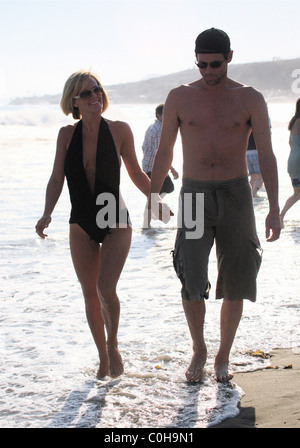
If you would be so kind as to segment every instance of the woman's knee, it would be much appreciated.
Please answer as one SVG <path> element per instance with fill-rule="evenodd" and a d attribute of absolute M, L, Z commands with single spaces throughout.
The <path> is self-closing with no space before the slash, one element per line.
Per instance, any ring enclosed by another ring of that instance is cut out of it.
<path fill-rule="evenodd" d="M 109 284 L 106 282 L 99 279 L 97 285 L 98 296 L 100 300 L 103 304 L 109 303 L 117 298 L 116 289 L 117 288 L 113 285 Z"/>
<path fill-rule="evenodd" d="M 86 306 L 90 308 L 99 305 L 99 298 L 98 293 L 96 287 L 92 289 L 86 288 L 82 286 L 82 291 L 84 299 Z"/>

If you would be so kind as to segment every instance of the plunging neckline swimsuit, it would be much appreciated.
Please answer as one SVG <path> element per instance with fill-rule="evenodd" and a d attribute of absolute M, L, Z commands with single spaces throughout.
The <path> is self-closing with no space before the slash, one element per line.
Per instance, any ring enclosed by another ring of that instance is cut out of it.
<path fill-rule="evenodd" d="M 97 205 L 97 198 L 103 193 L 108 193 L 114 196 L 116 211 L 116 220 L 115 224 L 120 222 L 120 164 L 119 159 L 113 138 L 107 123 L 102 117 L 100 122 L 98 135 L 96 159 L 94 191 L 92 192 L 89 185 L 84 167 L 83 158 L 82 120 L 79 121 L 75 129 L 66 155 L 64 168 L 69 190 L 71 205 L 71 212 L 69 224 L 76 223 L 94 240 L 98 243 L 102 243 L 106 235 L 109 233 L 111 225 L 99 226 L 96 219 L 99 211 L 108 204 Z M 127 223 L 128 221 L 128 214 L 126 209 Z"/>

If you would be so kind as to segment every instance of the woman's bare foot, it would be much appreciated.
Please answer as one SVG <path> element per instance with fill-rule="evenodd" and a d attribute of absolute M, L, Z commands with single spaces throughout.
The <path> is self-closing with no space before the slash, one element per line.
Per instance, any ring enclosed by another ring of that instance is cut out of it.
<path fill-rule="evenodd" d="M 121 375 L 124 371 L 124 366 L 122 360 L 122 358 L 116 345 L 112 345 L 107 347 L 109 362 L 109 371 L 111 378 L 115 378 Z"/>
<path fill-rule="evenodd" d="M 108 375 L 109 371 L 108 363 L 108 359 L 105 361 L 101 361 L 100 359 L 100 363 L 99 368 L 97 373 L 97 377 L 98 379 L 102 379 L 106 376 Z"/>
<path fill-rule="evenodd" d="M 186 377 L 188 382 L 201 382 L 204 376 L 204 368 L 206 361 L 207 354 L 205 350 L 207 349 L 199 351 L 195 351 L 192 357 L 191 362 L 186 372 Z"/>

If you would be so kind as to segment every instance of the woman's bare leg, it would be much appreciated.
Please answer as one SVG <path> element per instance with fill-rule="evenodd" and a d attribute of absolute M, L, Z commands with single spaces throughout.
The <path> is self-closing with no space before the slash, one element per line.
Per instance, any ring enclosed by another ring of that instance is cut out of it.
<path fill-rule="evenodd" d="M 283 228 L 283 222 L 285 215 L 290 208 L 300 199 L 300 187 L 293 187 L 294 191 L 294 194 L 288 198 L 280 214 L 281 224 Z"/>
<path fill-rule="evenodd" d="M 102 314 L 104 319 L 107 335 L 107 350 L 109 361 L 109 369 L 111 377 L 116 377 L 122 374 L 124 369 L 122 359 L 118 349 L 118 341 L 117 336 L 119 323 L 120 309 L 120 303 L 116 292 L 117 284 L 130 249 L 132 229 L 129 226 L 125 228 L 117 228 L 111 229 L 110 233 L 105 238 L 102 244 L 101 250 L 99 274 L 97 287 L 101 305 Z"/>
<path fill-rule="evenodd" d="M 107 375 L 109 366 L 104 325 L 101 309 L 100 302 L 97 291 L 97 281 L 100 263 L 100 247 L 96 242 L 92 241 L 85 231 L 76 224 L 70 224 L 70 247 L 73 264 L 79 281 L 81 285 L 85 301 L 86 313 L 88 323 L 98 350 L 100 360 L 100 364 L 97 376 L 102 378 Z"/>

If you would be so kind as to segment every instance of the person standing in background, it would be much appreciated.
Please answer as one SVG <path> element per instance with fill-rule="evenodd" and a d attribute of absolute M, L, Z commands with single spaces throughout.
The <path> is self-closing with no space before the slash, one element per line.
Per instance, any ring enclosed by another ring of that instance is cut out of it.
<path fill-rule="evenodd" d="M 253 198 L 257 197 L 257 193 L 263 184 L 263 181 L 260 170 L 257 151 L 255 141 L 253 136 L 253 132 L 251 132 L 249 139 L 247 151 L 246 155 L 247 159 L 247 163 L 248 171 L 250 179 L 250 183 L 252 190 L 252 194 Z"/>
<path fill-rule="evenodd" d="M 291 179 L 294 194 L 288 198 L 280 214 L 281 224 L 283 228 L 283 222 L 285 215 L 290 208 L 300 199 L 300 97 L 296 103 L 296 109 L 295 114 L 289 122 L 288 129 L 290 132 L 289 145 L 290 143 L 290 152 L 288 160 L 288 172 Z"/>
<path fill-rule="evenodd" d="M 156 119 L 154 123 L 149 126 L 145 134 L 144 141 L 142 147 L 143 152 L 142 167 L 143 170 L 148 176 L 151 180 L 151 174 L 154 160 L 157 150 L 159 144 L 162 126 L 162 121 L 164 104 L 160 104 L 155 108 L 155 113 Z M 163 183 L 160 193 L 161 198 L 170 193 L 174 190 L 174 186 L 172 181 L 169 175 L 167 175 Z M 146 229 L 150 227 L 151 216 L 148 212 L 148 206 L 147 203 L 144 211 L 143 224 L 143 228 Z M 174 179 L 178 179 L 179 176 L 177 171 L 171 166 L 170 169 Z"/>

